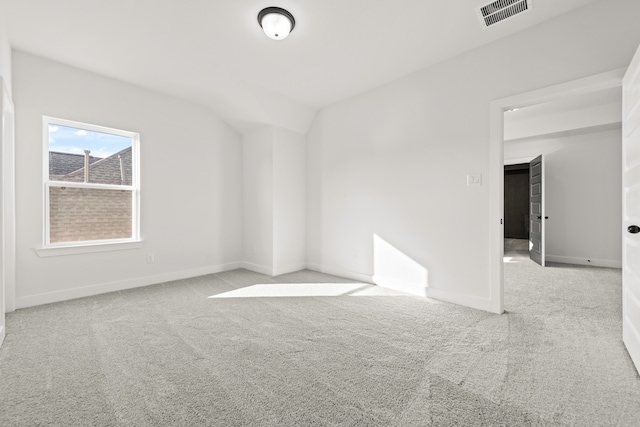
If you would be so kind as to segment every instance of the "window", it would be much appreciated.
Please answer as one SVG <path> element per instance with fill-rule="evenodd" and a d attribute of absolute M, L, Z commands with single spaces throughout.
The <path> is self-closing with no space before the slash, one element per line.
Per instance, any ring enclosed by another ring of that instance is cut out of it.
<path fill-rule="evenodd" d="M 133 242 L 139 242 L 139 135 L 136 133 L 44 116 L 45 159 L 44 163 L 45 215 L 45 248 Z"/>

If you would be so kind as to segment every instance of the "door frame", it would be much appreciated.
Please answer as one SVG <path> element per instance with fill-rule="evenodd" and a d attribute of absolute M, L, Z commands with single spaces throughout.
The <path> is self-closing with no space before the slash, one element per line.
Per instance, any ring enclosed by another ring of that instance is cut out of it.
<path fill-rule="evenodd" d="M 14 152 L 15 148 L 14 131 L 14 108 L 5 79 L 0 76 L 0 204 L 1 208 L 0 215 L 0 346 L 2 345 L 6 332 L 5 313 L 14 310 L 15 290 L 15 218 L 14 211 L 15 207 L 14 184 Z"/>
<path fill-rule="evenodd" d="M 0 88 L 2 99 L 0 111 L 0 133 L 1 151 L 0 156 L 1 160 L 0 195 L 2 202 L 3 211 L 0 216 L 2 220 L 1 226 L 1 246 L 2 258 L 1 262 L 2 268 L 0 279 L 4 288 L 4 295 L 5 313 L 15 311 L 15 262 L 16 258 L 15 235 L 16 231 L 15 220 L 15 109 L 6 80 L 0 77 Z"/>
<path fill-rule="evenodd" d="M 492 101 L 490 105 L 490 149 L 489 182 L 495 183 L 489 187 L 490 199 L 490 311 L 497 313 L 504 313 L 504 270 L 503 266 L 504 248 L 504 228 L 503 223 L 504 199 L 504 112 L 509 109 L 526 107 L 556 100 L 570 96 L 579 95 L 622 86 L 622 79 L 627 68 L 622 68 L 592 76 Z"/>

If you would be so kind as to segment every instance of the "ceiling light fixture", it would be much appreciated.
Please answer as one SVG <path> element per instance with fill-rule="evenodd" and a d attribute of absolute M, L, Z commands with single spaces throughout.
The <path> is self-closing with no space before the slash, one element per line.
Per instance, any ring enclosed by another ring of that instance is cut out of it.
<path fill-rule="evenodd" d="M 284 40 L 295 27 L 295 20 L 292 14 L 286 10 L 278 7 L 267 7 L 259 12 L 258 17 L 258 21 L 263 30 L 268 37 L 274 40 Z"/>

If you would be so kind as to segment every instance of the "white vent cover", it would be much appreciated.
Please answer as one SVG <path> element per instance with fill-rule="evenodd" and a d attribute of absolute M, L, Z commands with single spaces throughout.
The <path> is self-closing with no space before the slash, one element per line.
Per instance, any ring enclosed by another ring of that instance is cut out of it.
<path fill-rule="evenodd" d="M 482 7 L 477 10 L 484 27 L 486 28 L 493 25 L 519 14 L 530 10 L 532 6 L 532 0 L 497 0 Z"/>

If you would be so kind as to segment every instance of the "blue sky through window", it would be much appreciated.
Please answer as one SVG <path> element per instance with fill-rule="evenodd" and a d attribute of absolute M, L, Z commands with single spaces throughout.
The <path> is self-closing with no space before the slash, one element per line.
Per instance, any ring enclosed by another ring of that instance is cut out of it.
<path fill-rule="evenodd" d="M 84 150 L 90 150 L 93 157 L 98 157 L 102 158 L 107 157 L 124 149 L 132 146 L 132 139 L 128 137 L 81 129 L 54 124 L 49 124 L 49 151 L 84 155 Z"/>

